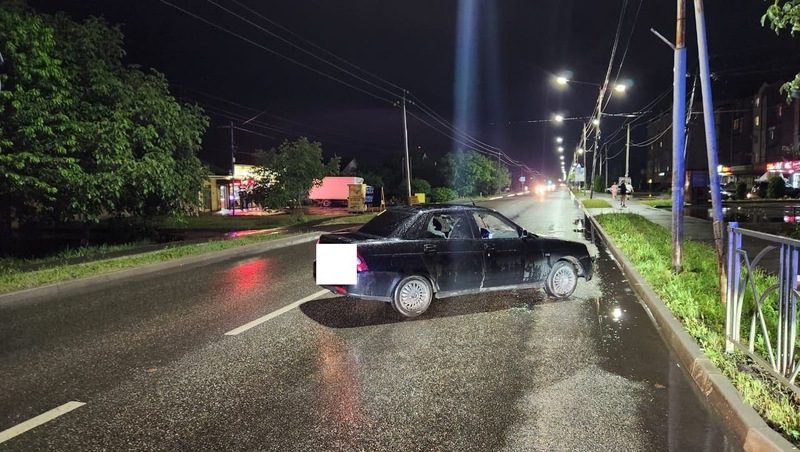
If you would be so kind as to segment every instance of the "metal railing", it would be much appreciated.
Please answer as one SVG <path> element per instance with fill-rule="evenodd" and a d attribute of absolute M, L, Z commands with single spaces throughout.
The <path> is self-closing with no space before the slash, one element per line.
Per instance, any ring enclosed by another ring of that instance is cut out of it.
<path fill-rule="evenodd" d="M 728 226 L 726 317 L 726 352 L 730 353 L 737 349 L 741 350 L 758 364 L 796 392 L 800 390 L 795 384 L 800 368 L 796 352 L 797 336 L 797 308 L 800 267 L 800 241 L 764 233 L 739 228 L 737 222 L 731 222 Z M 778 273 L 769 276 L 759 265 L 772 251 L 778 251 Z M 752 259 L 749 253 L 742 245 L 743 236 L 767 243 Z M 746 342 L 741 341 L 743 316 L 749 316 L 749 328 Z"/>

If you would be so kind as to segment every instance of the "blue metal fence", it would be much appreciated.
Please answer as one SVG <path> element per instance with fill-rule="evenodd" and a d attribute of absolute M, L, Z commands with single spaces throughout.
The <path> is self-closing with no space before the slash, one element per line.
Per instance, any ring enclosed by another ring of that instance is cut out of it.
<path fill-rule="evenodd" d="M 797 307 L 800 266 L 800 241 L 755 231 L 739 228 L 737 221 L 728 224 L 727 272 L 728 276 L 726 298 L 726 350 L 729 354 L 738 348 L 784 383 L 797 390 L 795 383 L 800 367 L 796 354 L 797 332 Z M 766 273 L 761 265 L 765 258 L 774 251 L 778 252 L 778 272 L 773 276 Z M 743 238 L 757 239 L 765 244 L 752 259 L 748 250 L 743 247 Z M 742 328 L 743 315 L 749 323 L 746 330 Z M 746 341 L 741 340 L 743 331 L 747 332 Z M 764 281 L 776 281 L 765 287 Z"/>

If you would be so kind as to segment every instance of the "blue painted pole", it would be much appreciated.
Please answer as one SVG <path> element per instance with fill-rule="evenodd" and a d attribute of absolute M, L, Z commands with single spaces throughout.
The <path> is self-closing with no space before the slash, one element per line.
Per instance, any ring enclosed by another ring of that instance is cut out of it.
<path fill-rule="evenodd" d="M 677 0 L 677 13 L 676 40 L 674 60 L 673 120 L 673 133 L 672 137 L 673 151 L 672 178 L 672 270 L 677 273 L 681 271 L 682 263 L 683 223 L 685 168 L 684 150 L 686 138 L 685 127 L 686 105 L 686 63 L 685 30 L 686 15 L 685 0 Z"/>
<path fill-rule="evenodd" d="M 721 297 L 722 304 L 726 302 L 726 271 L 724 263 L 723 232 L 724 227 L 720 186 L 720 179 L 718 171 L 718 152 L 711 81 L 705 18 L 703 0 L 694 0 L 701 87 L 703 101 L 704 121 L 706 140 L 708 166 L 712 203 L 713 232 L 717 259 Z"/>

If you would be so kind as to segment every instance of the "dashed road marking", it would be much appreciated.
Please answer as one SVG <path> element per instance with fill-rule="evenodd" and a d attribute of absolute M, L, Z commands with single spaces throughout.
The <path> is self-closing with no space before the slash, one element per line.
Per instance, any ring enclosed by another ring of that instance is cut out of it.
<path fill-rule="evenodd" d="M 303 298 L 273 312 L 245 324 L 239 327 L 225 333 L 225 335 L 234 336 L 239 334 L 261 324 L 285 313 L 293 309 L 298 307 L 304 303 L 310 301 L 330 292 L 329 290 L 321 290 L 313 294 Z"/>
<path fill-rule="evenodd" d="M 36 427 L 46 423 L 56 418 L 80 407 L 86 404 L 82 402 L 72 401 L 50 410 L 35 417 L 14 426 L 1 432 L 0 433 L 0 443 L 7 441 Z"/>

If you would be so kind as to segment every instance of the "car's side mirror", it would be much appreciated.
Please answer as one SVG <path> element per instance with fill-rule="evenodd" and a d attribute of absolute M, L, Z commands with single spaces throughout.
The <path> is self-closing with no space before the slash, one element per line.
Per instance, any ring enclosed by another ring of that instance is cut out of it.
<path fill-rule="evenodd" d="M 525 229 L 523 227 L 520 232 L 520 237 L 522 238 L 527 237 L 529 236 L 529 232 Z"/>

